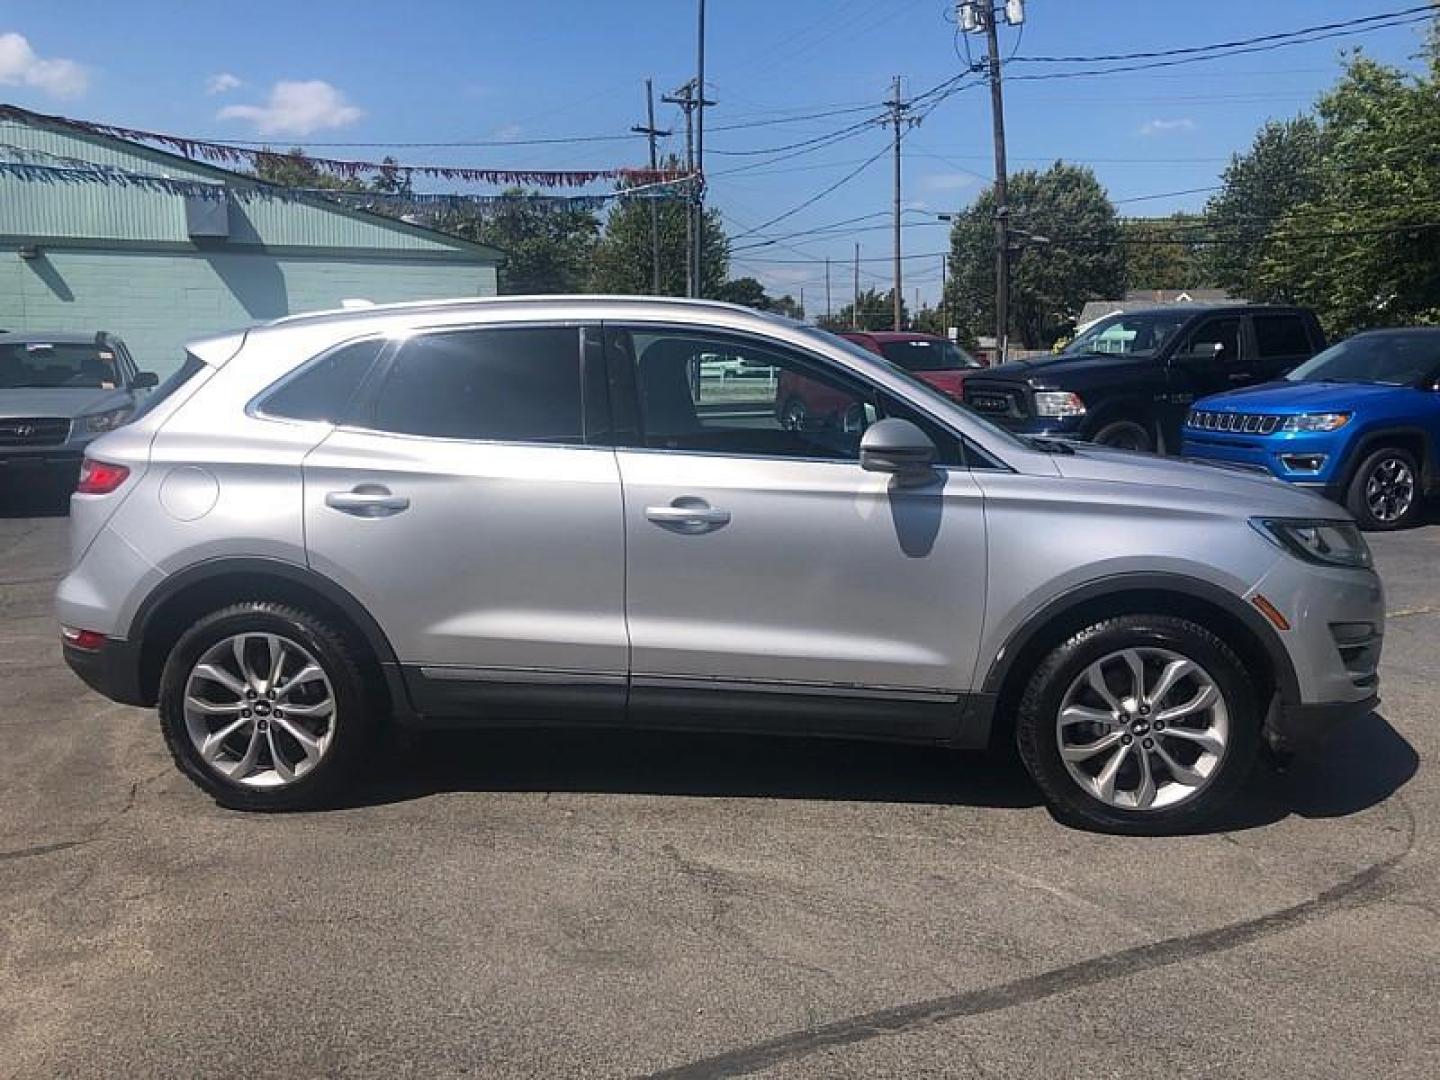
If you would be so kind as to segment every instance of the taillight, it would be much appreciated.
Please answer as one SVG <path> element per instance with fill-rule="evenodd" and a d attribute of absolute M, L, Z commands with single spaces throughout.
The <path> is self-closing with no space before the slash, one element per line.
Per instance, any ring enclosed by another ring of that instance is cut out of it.
<path fill-rule="evenodd" d="M 102 495 L 113 493 L 126 479 L 130 473 L 129 467 L 86 458 L 82 464 L 76 492 L 80 494 Z"/>

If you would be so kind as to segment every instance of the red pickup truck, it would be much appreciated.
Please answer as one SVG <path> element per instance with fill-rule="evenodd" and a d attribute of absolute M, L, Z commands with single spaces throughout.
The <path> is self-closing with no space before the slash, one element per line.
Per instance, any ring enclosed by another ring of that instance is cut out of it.
<path fill-rule="evenodd" d="M 839 336 L 880 356 L 957 401 L 963 401 L 963 379 L 967 373 L 982 369 L 983 365 L 950 340 L 933 335 L 910 331 L 837 331 Z M 778 417 L 783 427 L 797 429 L 817 423 L 835 422 L 854 401 L 849 396 L 788 371 L 783 371 L 780 376 L 776 399 Z"/>

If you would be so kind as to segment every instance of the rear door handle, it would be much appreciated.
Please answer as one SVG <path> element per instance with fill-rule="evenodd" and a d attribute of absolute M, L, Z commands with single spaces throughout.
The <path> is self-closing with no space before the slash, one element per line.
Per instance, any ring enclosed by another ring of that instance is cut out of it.
<path fill-rule="evenodd" d="M 409 497 L 394 495 L 381 484 L 361 484 L 348 491 L 332 491 L 325 494 L 325 504 L 329 507 L 358 517 L 384 517 L 396 514 L 410 508 Z"/>
<path fill-rule="evenodd" d="M 729 523 L 732 515 L 728 510 L 712 508 L 702 499 L 691 497 L 683 497 L 673 500 L 672 505 L 646 507 L 646 518 L 653 523 L 679 531 L 698 533 L 711 531 Z"/>

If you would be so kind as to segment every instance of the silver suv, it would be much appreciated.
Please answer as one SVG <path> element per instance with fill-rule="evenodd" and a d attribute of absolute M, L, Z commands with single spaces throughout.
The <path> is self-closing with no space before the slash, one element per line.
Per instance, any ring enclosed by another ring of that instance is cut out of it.
<path fill-rule="evenodd" d="M 58 593 L 66 659 L 89 684 L 120 703 L 158 705 L 162 729 L 179 768 L 226 806 L 261 809 L 327 802 L 371 753 L 385 725 L 619 724 L 894 739 L 961 748 L 1013 743 L 1045 796 L 1068 819 L 1136 833 L 1180 829 L 1230 799 L 1264 742 L 1290 751 L 1375 704 L 1384 597 L 1362 536 L 1339 508 L 1263 475 L 1077 444 L 1022 439 L 996 428 L 872 353 L 812 327 L 717 303 L 579 296 L 435 302 L 299 316 L 198 344 L 144 417 L 93 444 L 72 509 L 73 567 Z M 780 386 L 808 402 L 803 422 L 777 420 Z M 764 377 L 726 379 L 706 360 L 736 356 Z"/>

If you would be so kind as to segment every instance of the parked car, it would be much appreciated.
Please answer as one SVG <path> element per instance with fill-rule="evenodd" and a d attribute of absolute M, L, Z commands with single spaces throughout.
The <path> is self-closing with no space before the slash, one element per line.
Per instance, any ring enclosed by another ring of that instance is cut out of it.
<path fill-rule="evenodd" d="M 1363 537 L 1342 509 L 1248 471 L 1011 436 L 857 346 L 815 329 L 726 304 L 633 298 L 505 298 L 301 315 L 196 344 L 160 404 L 93 444 L 72 507 L 73 566 L 57 590 L 65 659 L 85 681 L 117 702 L 159 706 L 161 729 L 180 770 L 227 807 L 274 808 L 332 801 L 369 754 L 381 726 L 540 723 L 661 726 L 892 739 L 956 748 L 1012 740 L 1044 795 L 1067 818 L 1133 833 L 1182 829 L 1231 800 L 1263 742 L 1300 749 L 1375 703 L 1385 604 Z M 821 430 L 781 426 L 773 412 L 698 406 L 692 381 L 699 356 L 734 351 L 848 395 L 854 424 Z"/>
<path fill-rule="evenodd" d="M 1337 343 L 1290 373 L 1285 380 L 1202 399 L 1188 417 L 1184 434 L 1185 455 L 1262 466 L 1280 479 L 1311 488 L 1346 506 L 1364 529 L 1400 529 L 1421 520 L 1426 496 L 1440 487 L 1440 327 L 1368 331 Z"/>
<path fill-rule="evenodd" d="M 983 367 L 954 343 L 933 335 L 909 332 L 843 331 L 836 335 L 879 356 L 956 401 L 962 400 L 964 376 Z M 775 412 L 783 426 L 793 429 L 842 427 L 847 423 L 846 411 L 854 401 L 832 391 L 824 383 L 809 379 L 799 371 L 780 372 Z"/>
<path fill-rule="evenodd" d="M 1116 314 L 1095 322 L 1057 355 L 1005 364 L 965 379 L 965 404 L 1012 431 L 1036 435 L 1086 439 L 1117 448 L 1174 452 L 1181 447 L 1181 427 L 1193 401 L 1220 391 L 1275 379 L 1325 347 L 1323 333 L 1313 313 L 1303 308 L 1245 305 L 1177 305 Z"/>
<path fill-rule="evenodd" d="M 0 341 L 0 476 L 13 480 L 18 475 L 46 474 L 72 482 L 79 470 L 85 447 L 94 438 L 128 421 L 157 381 L 155 374 L 140 371 L 120 337 L 103 331 L 98 333 L 32 332 L 6 333 Z"/>

